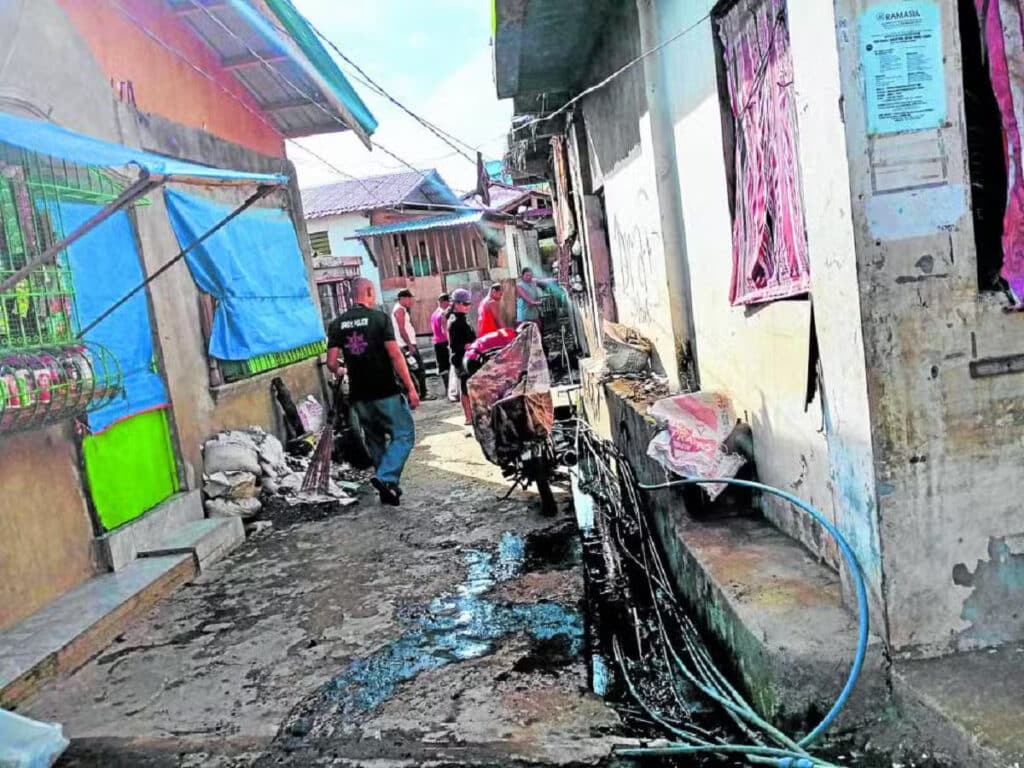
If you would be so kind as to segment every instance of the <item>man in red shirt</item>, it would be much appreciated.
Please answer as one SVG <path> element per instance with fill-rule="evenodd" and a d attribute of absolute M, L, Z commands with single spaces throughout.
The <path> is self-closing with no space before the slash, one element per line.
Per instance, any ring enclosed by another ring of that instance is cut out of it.
<path fill-rule="evenodd" d="M 478 337 L 488 334 L 506 327 L 501 312 L 501 303 L 503 295 L 503 288 L 500 283 L 494 283 L 490 288 L 487 296 L 479 306 L 476 332 Z"/>

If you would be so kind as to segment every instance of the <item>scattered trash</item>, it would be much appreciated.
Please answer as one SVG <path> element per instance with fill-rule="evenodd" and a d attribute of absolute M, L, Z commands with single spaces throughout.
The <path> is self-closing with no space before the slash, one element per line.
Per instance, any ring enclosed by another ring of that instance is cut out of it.
<path fill-rule="evenodd" d="M 246 522 L 247 530 L 262 531 L 266 526 L 254 527 L 255 518 L 260 517 L 268 526 L 281 510 L 308 505 L 333 511 L 357 502 L 354 496 L 361 488 L 361 473 L 346 464 L 330 464 L 328 481 L 313 492 L 302 492 L 302 483 L 311 461 L 308 455 L 295 455 L 274 436 L 257 427 L 225 430 L 206 442 L 204 449 L 204 473 L 203 480 L 204 506 L 208 517 L 238 517 Z"/>
<path fill-rule="evenodd" d="M 727 451 L 724 445 L 733 430 L 735 421 L 731 402 L 726 395 L 714 392 L 696 392 L 658 400 L 648 411 L 664 428 L 649 443 L 647 455 L 675 474 L 687 477 L 732 478 L 746 461 L 741 455 Z M 726 488 L 723 484 L 702 485 L 712 501 Z"/>
<path fill-rule="evenodd" d="M 606 354 L 605 363 L 609 372 L 613 374 L 638 373 L 648 369 L 653 347 L 649 340 L 630 327 L 605 320 L 602 325 L 604 350 Z"/>
<path fill-rule="evenodd" d="M 0 768 L 50 768 L 70 744 L 63 734 L 61 725 L 34 721 L 14 713 L 0 709 Z"/>

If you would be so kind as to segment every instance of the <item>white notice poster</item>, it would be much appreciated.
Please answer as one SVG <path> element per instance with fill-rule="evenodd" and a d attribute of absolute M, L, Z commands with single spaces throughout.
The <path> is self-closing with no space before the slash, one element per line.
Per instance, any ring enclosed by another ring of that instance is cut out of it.
<path fill-rule="evenodd" d="M 931 0 L 912 0 L 872 7 L 860 17 L 860 51 L 865 80 L 868 134 L 879 134 L 933 129 L 940 126 L 946 121 L 946 94 L 942 48 L 941 13 L 939 5 Z"/>

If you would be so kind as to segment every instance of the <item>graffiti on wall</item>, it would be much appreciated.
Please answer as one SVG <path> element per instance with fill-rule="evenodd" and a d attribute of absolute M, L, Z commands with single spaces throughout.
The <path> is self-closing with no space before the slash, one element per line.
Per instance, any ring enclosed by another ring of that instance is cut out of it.
<path fill-rule="evenodd" d="M 615 245 L 615 254 L 619 267 L 615 271 L 615 282 L 619 294 L 625 301 L 618 302 L 621 309 L 627 303 L 633 308 L 632 317 L 622 319 L 628 323 L 649 323 L 655 321 L 654 309 L 660 305 L 660 287 L 656 282 L 656 275 L 662 274 L 663 270 L 656 262 L 656 256 L 661 253 L 660 234 L 656 229 L 646 226 L 649 213 L 652 209 L 652 204 L 645 190 L 641 188 L 632 207 L 614 213 L 612 227 L 612 240 Z"/>

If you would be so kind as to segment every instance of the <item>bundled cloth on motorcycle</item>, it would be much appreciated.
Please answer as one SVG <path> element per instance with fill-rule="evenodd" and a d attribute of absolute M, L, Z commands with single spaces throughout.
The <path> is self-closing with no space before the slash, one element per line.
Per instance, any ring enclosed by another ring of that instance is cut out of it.
<path fill-rule="evenodd" d="M 553 423 L 553 403 L 550 388 L 550 376 L 539 330 L 534 324 L 525 324 L 511 343 L 499 352 L 467 381 L 475 435 L 489 461 L 500 466 L 514 463 L 525 445 L 533 441 L 545 439 L 550 435 Z"/>

